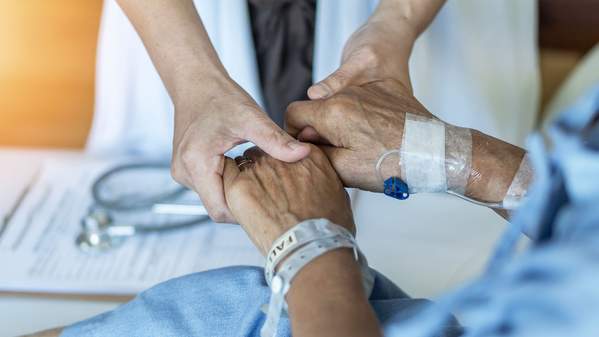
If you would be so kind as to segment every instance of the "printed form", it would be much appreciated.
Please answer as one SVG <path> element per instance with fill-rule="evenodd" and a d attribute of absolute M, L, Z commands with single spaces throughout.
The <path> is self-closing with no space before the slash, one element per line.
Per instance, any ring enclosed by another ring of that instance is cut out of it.
<path fill-rule="evenodd" d="M 263 258 L 239 226 L 218 224 L 209 221 L 188 228 L 161 233 L 145 234 L 129 238 L 120 246 L 103 253 L 92 254 L 81 251 L 74 242 L 80 231 L 82 217 L 86 215 L 92 201 L 90 190 L 95 178 L 113 164 L 105 161 L 73 161 L 47 162 L 42 169 L 10 220 L 0 228 L 0 291 L 106 295 L 132 295 L 163 281 L 190 273 L 234 265 L 263 265 Z"/>

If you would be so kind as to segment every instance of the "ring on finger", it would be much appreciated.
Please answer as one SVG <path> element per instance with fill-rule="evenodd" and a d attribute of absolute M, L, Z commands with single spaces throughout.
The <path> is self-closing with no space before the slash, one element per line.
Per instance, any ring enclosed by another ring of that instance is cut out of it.
<path fill-rule="evenodd" d="M 240 170 L 243 170 L 245 166 L 253 164 L 254 162 L 252 159 L 246 156 L 240 156 L 235 158 L 235 161 L 237 165 Z"/>

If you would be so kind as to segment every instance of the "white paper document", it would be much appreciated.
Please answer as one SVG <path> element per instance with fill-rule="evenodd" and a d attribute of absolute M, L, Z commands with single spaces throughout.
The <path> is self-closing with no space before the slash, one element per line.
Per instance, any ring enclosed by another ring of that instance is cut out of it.
<path fill-rule="evenodd" d="M 82 217 L 86 214 L 92 202 L 90 187 L 99 174 L 114 164 L 96 160 L 73 160 L 49 162 L 45 164 L 9 222 L 0 231 L 0 291 L 67 293 L 73 294 L 124 295 L 135 294 L 153 285 L 171 278 L 195 272 L 234 265 L 263 265 L 263 259 L 239 226 L 217 224 L 208 221 L 188 228 L 160 233 L 145 234 L 130 238 L 121 246 L 101 254 L 91 254 L 83 252 L 76 246 L 75 240 L 80 232 Z"/>

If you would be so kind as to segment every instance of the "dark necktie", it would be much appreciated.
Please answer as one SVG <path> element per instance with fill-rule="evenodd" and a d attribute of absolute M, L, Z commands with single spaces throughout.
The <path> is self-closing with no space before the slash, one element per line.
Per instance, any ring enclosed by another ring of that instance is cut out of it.
<path fill-rule="evenodd" d="M 248 0 L 252 30 L 265 108 L 266 112 L 279 126 L 283 126 L 285 111 L 290 102 L 307 99 L 306 91 L 312 83 L 312 69 L 316 0 Z"/>

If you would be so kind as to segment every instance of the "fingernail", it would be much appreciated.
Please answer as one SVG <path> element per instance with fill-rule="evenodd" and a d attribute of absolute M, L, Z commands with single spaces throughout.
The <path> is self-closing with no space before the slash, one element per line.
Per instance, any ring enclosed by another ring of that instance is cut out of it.
<path fill-rule="evenodd" d="M 313 98 L 318 99 L 326 98 L 329 94 L 328 90 L 322 84 L 318 84 L 316 85 L 311 87 L 310 90 L 310 94 Z"/>
<path fill-rule="evenodd" d="M 303 144 L 296 140 L 292 140 L 294 141 L 291 141 L 287 144 L 289 148 L 293 151 L 295 151 L 301 149 L 303 146 Z"/>

